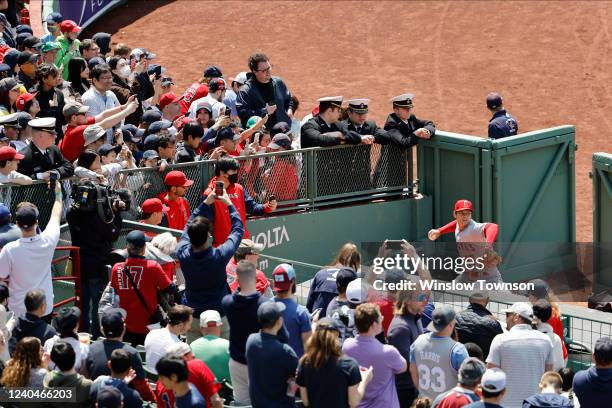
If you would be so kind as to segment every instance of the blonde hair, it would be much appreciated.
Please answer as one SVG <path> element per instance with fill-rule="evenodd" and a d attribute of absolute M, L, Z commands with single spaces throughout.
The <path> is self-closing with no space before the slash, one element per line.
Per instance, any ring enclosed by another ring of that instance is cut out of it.
<path fill-rule="evenodd" d="M 306 342 L 304 355 L 300 358 L 300 363 L 304 365 L 310 365 L 316 370 L 322 368 L 329 359 L 336 359 L 342 355 L 340 344 L 338 341 L 339 334 L 337 331 L 322 327 L 318 327 Z"/>
<path fill-rule="evenodd" d="M 336 265 L 339 264 L 346 267 L 350 267 L 357 272 L 360 266 L 361 262 L 361 256 L 356 245 L 352 242 L 348 242 L 343 245 L 336 256 L 332 261 L 332 265 Z"/>
<path fill-rule="evenodd" d="M 34 337 L 25 337 L 18 342 L 12 357 L 7 364 L 4 370 L 0 381 L 4 387 L 27 387 L 30 380 L 31 370 L 42 366 L 41 351 L 41 343 L 39 339 Z"/>
<path fill-rule="evenodd" d="M 552 386 L 556 389 L 562 389 L 563 385 L 563 380 L 561 376 L 556 372 L 552 371 L 548 371 L 543 374 L 540 380 L 540 385 L 543 386 L 551 385 Z"/>

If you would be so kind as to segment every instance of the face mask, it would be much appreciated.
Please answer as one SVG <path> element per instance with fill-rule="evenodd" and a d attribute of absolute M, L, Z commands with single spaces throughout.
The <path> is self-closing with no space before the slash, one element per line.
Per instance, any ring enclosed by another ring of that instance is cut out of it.
<path fill-rule="evenodd" d="M 126 65 L 120 69 L 119 74 L 124 78 L 128 78 L 131 72 L 130 67 Z"/>
<path fill-rule="evenodd" d="M 235 184 L 238 180 L 238 175 L 236 172 L 235 174 L 231 174 L 227 177 L 230 184 Z"/>

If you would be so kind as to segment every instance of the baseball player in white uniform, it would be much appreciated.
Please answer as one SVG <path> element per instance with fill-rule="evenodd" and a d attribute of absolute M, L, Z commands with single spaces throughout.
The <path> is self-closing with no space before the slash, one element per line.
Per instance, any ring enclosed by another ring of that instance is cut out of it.
<path fill-rule="evenodd" d="M 481 223 L 477 222 L 472 219 L 473 206 L 469 200 L 458 200 L 455 204 L 453 214 L 456 219 L 441 228 L 430 230 L 428 234 L 429 239 L 433 241 L 440 237 L 440 235 L 452 232 L 454 231 L 458 249 L 459 255 L 465 259 L 470 258 L 475 259 L 481 257 L 484 268 L 475 267 L 459 275 L 456 279 L 457 282 L 472 282 L 478 280 L 484 280 L 491 283 L 498 282 L 502 282 L 501 276 L 497 266 L 502 259 L 493 251 L 493 245 L 497 239 L 498 231 L 498 225 L 493 223 Z"/>

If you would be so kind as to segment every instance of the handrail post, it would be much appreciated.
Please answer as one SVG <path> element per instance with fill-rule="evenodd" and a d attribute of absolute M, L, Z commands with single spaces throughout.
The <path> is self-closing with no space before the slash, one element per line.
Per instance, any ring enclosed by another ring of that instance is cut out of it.
<path fill-rule="evenodd" d="M 413 198 L 414 196 L 414 184 L 413 157 L 413 147 L 410 147 L 406 149 L 407 158 L 408 174 L 408 198 Z"/>
<path fill-rule="evenodd" d="M 316 165 L 316 155 L 314 149 L 308 150 L 306 155 L 307 173 L 307 194 L 309 202 L 310 210 L 314 209 L 315 205 L 315 201 L 317 196 L 317 188 Z"/>

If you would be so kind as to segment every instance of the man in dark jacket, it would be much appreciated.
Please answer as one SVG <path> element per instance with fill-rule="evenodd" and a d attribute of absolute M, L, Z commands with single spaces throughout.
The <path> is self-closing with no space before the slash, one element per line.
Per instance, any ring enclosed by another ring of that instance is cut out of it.
<path fill-rule="evenodd" d="M 319 114 L 309 120 L 300 128 L 301 148 L 337 146 L 347 144 L 355 145 L 363 143 L 371 144 L 374 139 L 361 135 L 356 132 L 349 132 L 339 121 L 342 111 L 342 96 L 319 98 Z M 351 188 L 355 178 L 347 168 L 354 159 L 354 149 L 334 149 L 317 153 L 317 173 L 318 187 L 317 192 L 320 196 L 338 193 L 337 186 L 347 186 Z"/>
<path fill-rule="evenodd" d="M 407 93 L 398 96 L 391 99 L 393 106 L 393 112 L 387 118 L 384 128 L 388 135 L 393 141 L 393 143 L 409 150 L 408 151 L 395 149 L 390 146 L 384 146 L 381 150 L 381 154 L 376 167 L 374 177 L 374 185 L 379 186 L 397 186 L 406 184 L 406 172 L 396 170 L 406 168 L 406 154 L 412 154 L 410 148 L 418 143 L 418 139 L 429 139 L 435 135 L 435 124 L 431 121 L 418 119 L 413 112 L 413 94 Z M 408 182 L 412 181 L 412 166 L 408 166 Z"/>
<path fill-rule="evenodd" d="M 456 326 L 459 341 L 464 344 L 470 342 L 477 344 L 483 351 L 483 355 L 485 359 L 488 355 L 491 343 L 496 335 L 501 334 L 503 330 L 500 324 L 486 307 L 489 301 L 489 296 L 485 293 L 472 293 L 469 298 L 469 306 L 463 311 L 458 314 L 456 318 L 457 321 Z"/>
<path fill-rule="evenodd" d="M 596 341 L 593 354 L 593 358 L 595 366 L 586 370 L 580 371 L 574 376 L 572 388 L 582 407 L 600 407 L 608 404 L 602 404 L 603 401 L 612 401 L 612 339 L 609 337 L 602 337 Z"/>
<path fill-rule="evenodd" d="M 45 321 L 40 318 L 45 315 L 46 305 L 46 299 L 45 292 L 40 289 L 35 289 L 26 293 L 24 301 L 26 309 L 25 316 L 18 318 L 16 325 L 13 329 L 11 337 L 9 341 L 9 353 L 12 355 L 18 342 L 23 338 L 31 336 L 39 339 L 43 345 L 47 340 L 56 335 L 54 328 Z"/>
<path fill-rule="evenodd" d="M 98 305 L 103 291 L 108 281 L 108 273 L 106 265 L 112 264 L 109 256 L 113 250 L 113 244 L 118 238 L 121 231 L 122 220 L 121 211 L 123 207 L 119 207 L 119 203 L 115 203 L 113 209 L 113 218 L 110 222 L 101 218 L 97 206 L 93 209 L 88 209 L 80 206 L 77 200 L 69 210 L 66 216 L 69 226 L 73 245 L 80 247 L 80 267 L 82 283 L 83 317 L 84 315 L 82 330 L 89 331 L 91 322 L 91 330 L 94 337 L 100 336 L 98 317 Z M 91 182 L 90 187 L 95 188 L 95 184 Z"/>
<path fill-rule="evenodd" d="M 32 137 L 31 142 L 22 152 L 24 158 L 19 162 L 18 171 L 35 179 L 40 180 L 49 180 L 51 176 L 51 171 L 55 172 L 62 179 L 70 177 L 74 174 L 74 168 L 72 164 L 64 158 L 59 149 L 55 144 L 56 132 L 55 130 L 56 122 L 55 118 L 37 118 L 32 120 L 28 124 L 32 130 Z"/>
<path fill-rule="evenodd" d="M 244 227 L 239 214 L 225 190 L 223 196 L 219 197 L 213 192 L 193 211 L 184 230 L 176 249 L 176 255 L 180 263 L 185 280 L 186 289 L 180 302 L 194 308 L 194 321 L 191 329 L 187 334 L 188 341 L 191 342 L 200 337 L 199 317 L 202 312 L 208 310 L 217 310 L 222 316 L 226 315 L 221 305 L 224 296 L 230 293 L 227 281 L 226 266 L 235 253 L 243 237 Z M 224 243 L 215 248 L 210 245 L 208 240 L 212 227 L 210 221 L 201 215 L 209 211 L 208 207 L 212 205 L 215 200 L 219 200 L 226 204 L 231 222 L 231 231 Z"/>
<path fill-rule="evenodd" d="M 36 74 L 37 84 L 32 91 L 37 93 L 36 99 L 38 100 L 40 107 L 40 111 L 36 117 L 51 117 L 56 119 L 56 124 L 55 129 L 58 135 L 56 140 L 63 139 L 63 133 L 62 126 L 67 122 L 62 112 L 65 104 L 63 93 L 56 87 L 60 73 L 54 65 L 43 63 L 36 68 Z"/>
<path fill-rule="evenodd" d="M 236 101 L 236 108 L 244 129 L 250 116 L 258 116 L 263 117 L 267 114 L 269 116 L 266 126 L 269 128 L 273 127 L 277 122 L 282 122 L 291 123 L 294 107 L 291 94 L 281 78 L 271 76 L 272 67 L 267 56 L 261 53 L 257 53 L 249 56 L 249 66 L 251 73 L 247 74 L 247 80 L 238 93 Z"/>

